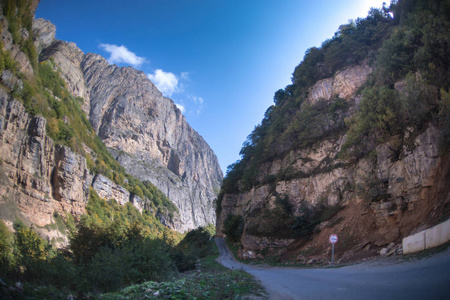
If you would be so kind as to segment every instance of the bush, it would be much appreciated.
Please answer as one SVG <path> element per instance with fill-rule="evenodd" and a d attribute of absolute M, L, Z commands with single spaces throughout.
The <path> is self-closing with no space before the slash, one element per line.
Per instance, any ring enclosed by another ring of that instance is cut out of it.
<path fill-rule="evenodd" d="M 301 238 L 307 238 L 312 235 L 316 227 L 320 222 L 320 218 L 315 210 L 310 207 L 305 203 L 303 203 L 300 208 L 300 215 L 294 218 L 294 222 L 290 227 L 293 231 L 296 237 Z"/>
<path fill-rule="evenodd" d="M 204 227 L 200 227 L 196 229 L 189 231 L 185 236 L 180 242 L 180 243 L 173 248 L 171 252 L 171 256 L 177 267 L 180 272 L 183 272 L 195 269 L 197 260 L 205 257 L 212 254 L 214 247 L 214 240 L 212 239 L 215 233 L 211 225 Z"/>
<path fill-rule="evenodd" d="M 242 216 L 238 215 L 233 215 L 229 214 L 226 219 L 224 223 L 224 232 L 227 236 L 232 242 L 239 242 L 243 233 L 244 226 L 244 222 Z"/>
<path fill-rule="evenodd" d="M 8 229 L 3 221 L 4 220 L 0 220 L 0 273 L 1 273 L 5 274 L 8 270 L 9 268 L 12 251 L 12 246 L 11 248 L 12 240 L 12 235 L 10 231 Z"/>
<path fill-rule="evenodd" d="M 137 283 L 149 280 L 160 281 L 169 279 L 176 274 L 177 270 L 170 257 L 167 244 L 161 240 L 145 239 L 141 241 L 127 241 L 118 246 L 113 248 L 106 246 L 100 248 L 88 263 L 81 265 L 79 269 L 79 277 L 82 278 L 81 289 L 87 291 L 100 291 L 104 292 L 113 291 L 133 283 Z"/>
<path fill-rule="evenodd" d="M 51 246 L 40 238 L 36 232 L 20 223 L 16 222 L 14 225 L 15 232 L 14 255 L 18 268 L 23 270 L 23 275 L 26 280 L 31 280 L 34 278 L 39 278 L 42 270 L 43 262 L 50 257 Z"/>

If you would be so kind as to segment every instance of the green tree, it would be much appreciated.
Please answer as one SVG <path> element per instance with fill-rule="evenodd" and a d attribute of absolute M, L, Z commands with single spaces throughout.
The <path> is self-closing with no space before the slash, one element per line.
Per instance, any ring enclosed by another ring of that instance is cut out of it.
<path fill-rule="evenodd" d="M 244 226 L 244 222 L 242 216 L 229 214 L 226 219 L 224 223 L 224 232 L 231 241 L 236 242 L 240 241 L 241 237 L 243 233 Z"/>
<path fill-rule="evenodd" d="M 3 221 L 4 220 L 0 220 L 0 272 L 6 272 L 8 270 L 10 262 L 12 249 L 11 245 L 12 241 L 12 235 L 10 231 L 8 229 Z"/>
<path fill-rule="evenodd" d="M 51 245 L 43 241 L 35 231 L 19 222 L 14 223 L 15 232 L 14 249 L 14 256 L 18 267 L 24 271 L 23 274 L 27 280 L 31 280 L 34 278 L 39 278 L 43 264 L 50 256 Z"/>

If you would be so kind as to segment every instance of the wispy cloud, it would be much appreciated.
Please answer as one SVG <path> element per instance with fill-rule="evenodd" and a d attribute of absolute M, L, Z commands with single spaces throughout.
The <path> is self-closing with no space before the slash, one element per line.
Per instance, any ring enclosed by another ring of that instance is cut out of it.
<path fill-rule="evenodd" d="M 147 60 L 143 57 L 139 57 L 134 53 L 130 51 L 123 45 L 119 46 L 110 44 L 103 44 L 103 43 L 98 46 L 110 54 L 108 61 L 111 64 L 118 64 L 123 63 L 128 64 L 134 67 L 138 67 L 143 64 Z"/>
<path fill-rule="evenodd" d="M 195 103 L 195 104 L 197 108 L 197 115 L 201 115 L 200 114 L 203 108 L 204 99 L 202 97 L 192 96 L 192 95 L 188 97 Z"/>
<path fill-rule="evenodd" d="M 190 79 L 189 76 L 189 72 L 182 72 L 181 75 L 181 79 L 185 80 L 189 80 Z"/>
<path fill-rule="evenodd" d="M 170 72 L 166 72 L 158 68 L 153 74 L 147 74 L 148 78 L 154 83 L 164 96 L 169 97 L 173 94 L 182 91 L 182 86 L 179 81 L 179 78 L 175 74 Z M 182 79 L 185 74 L 182 73 Z"/>

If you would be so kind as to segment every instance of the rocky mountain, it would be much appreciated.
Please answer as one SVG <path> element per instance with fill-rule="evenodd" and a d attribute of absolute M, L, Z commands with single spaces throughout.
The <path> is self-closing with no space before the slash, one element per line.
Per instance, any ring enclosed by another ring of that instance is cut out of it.
<path fill-rule="evenodd" d="M 128 172 L 142 180 L 147 180 L 153 183 L 168 196 L 171 201 L 179 208 L 181 221 L 175 228 L 182 231 L 215 222 L 214 201 L 222 180 L 222 174 L 216 156 L 200 135 L 189 126 L 181 112 L 169 98 L 163 97 L 161 93 L 144 73 L 129 67 L 119 67 L 109 64 L 103 57 L 91 53 L 85 54 L 72 43 L 53 41 L 42 52 L 43 59 L 52 58 L 61 71 L 69 88 L 74 94 L 84 99 L 83 109 L 88 116 L 94 130 Z M 47 30 L 54 28 L 38 25 L 46 22 L 38 20 L 35 29 L 38 36 L 48 36 Z"/>
<path fill-rule="evenodd" d="M 450 158 L 448 154 L 449 96 L 448 76 L 440 71 L 448 67 L 448 53 L 435 53 L 430 41 L 426 42 L 421 36 L 435 37 L 443 34 L 432 23 L 449 24 L 449 17 L 440 11 L 438 3 L 431 4 L 420 1 L 399 1 L 389 7 L 371 11 L 368 17 L 340 27 L 334 38 L 327 41 L 319 48 L 311 48 L 294 72 L 292 84 L 274 94 L 275 105 L 269 108 L 262 123 L 252 132 L 241 151 L 242 159 L 229 167 L 219 199 L 217 230 L 219 235 L 228 236 L 240 245 L 238 254 L 241 258 L 254 259 L 268 257 L 305 263 L 329 261 L 331 248 L 328 237 L 333 233 L 338 235 L 337 256 L 341 261 L 366 257 L 380 253 L 391 254 L 400 251 L 402 238 L 446 220 L 450 215 Z M 446 62 L 440 70 L 431 70 L 424 66 L 439 58 Z M 418 40 L 406 42 L 402 38 L 414 31 Z M 414 17 L 420 25 L 411 23 Z M 429 15 L 423 16 L 420 11 L 426 11 Z M 409 51 L 417 51 L 414 57 Z"/>
<path fill-rule="evenodd" d="M 111 65 L 102 57 L 93 53 L 85 54 L 72 43 L 55 40 L 55 26 L 48 21 L 40 19 L 33 20 L 32 27 L 19 27 L 21 36 L 11 30 L 6 17 L 1 15 L 2 33 L 2 54 L 6 62 L 11 58 L 15 62 L 14 66 L 3 68 L 1 79 L 0 142 L 1 162 L 2 218 L 11 224 L 15 215 L 20 214 L 31 223 L 41 227 L 52 223 L 54 212 L 68 212 L 74 215 L 82 214 L 89 197 L 90 186 L 104 199 L 114 199 L 121 204 L 131 202 L 140 210 L 146 208 L 154 211 L 162 223 L 176 230 L 184 231 L 215 222 L 214 202 L 222 180 L 222 174 L 216 156 L 200 135 L 191 128 L 171 99 L 165 98 L 145 74 L 130 67 Z M 127 186 L 131 184 L 117 170 L 104 171 L 107 177 L 92 171 L 92 164 L 101 169 L 104 162 L 98 159 L 106 155 L 95 152 L 88 142 L 84 142 L 70 147 L 54 142 L 47 131 L 54 129 L 53 136 L 63 137 L 70 145 L 74 129 L 79 127 L 72 115 L 63 115 L 59 97 L 68 97 L 58 89 L 45 88 L 44 94 L 36 94 L 34 77 L 43 76 L 33 64 L 33 57 L 38 57 L 41 62 L 51 60 L 50 64 L 64 81 L 65 88 L 70 92 L 72 99 L 76 98 L 90 123 L 94 134 L 100 138 L 129 174 L 160 189 L 176 206 L 178 212 L 169 213 L 164 210 L 148 207 L 149 199 L 142 198 L 142 191 L 130 190 L 114 182 L 123 182 Z M 58 118 L 30 114 L 29 110 L 36 111 L 29 103 L 40 103 L 46 98 L 57 112 Z M 20 7 L 13 13 L 20 16 L 20 20 L 32 20 L 38 1 L 31 1 L 25 11 Z M 26 93 L 31 85 L 30 95 Z"/>

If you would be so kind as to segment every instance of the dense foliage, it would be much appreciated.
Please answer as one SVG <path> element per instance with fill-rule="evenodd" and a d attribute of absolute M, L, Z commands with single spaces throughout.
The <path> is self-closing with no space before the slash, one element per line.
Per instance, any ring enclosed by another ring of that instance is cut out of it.
<path fill-rule="evenodd" d="M 37 53 L 33 43 L 33 35 L 32 26 L 33 16 L 31 12 L 30 6 L 31 2 L 28 0 L 7 0 L 2 4 L 3 14 L 8 20 L 8 29 L 12 36 L 14 43 L 20 46 L 24 53 L 28 56 L 34 70 L 37 66 Z M 20 31 L 22 28 L 26 30 L 28 34 L 28 38 L 25 38 Z"/>
<path fill-rule="evenodd" d="M 19 222 L 14 223 L 15 235 L 9 232 L 4 223 L 0 220 L 0 269 L 1 279 L 11 284 L 18 281 L 25 282 L 28 287 L 45 286 L 54 288 L 59 291 L 73 292 L 84 294 L 115 291 L 126 286 L 150 280 L 160 282 L 179 277 L 179 273 L 197 268 L 198 259 L 214 254 L 212 237 L 214 233 L 212 227 L 200 228 L 190 232 L 177 244 L 179 237 L 165 228 L 156 238 L 153 231 L 149 231 L 145 216 L 140 216 L 138 211 L 133 207 L 122 207 L 96 199 L 88 209 L 88 215 L 82 217 L 81 221 L 73 225 L 70 236 L 70 244 L 65 248 L 55 250 L 48 242 L 40 238 L 35 231 Z M 106 208 L 106 215 L 102 217 L 96 215 L 97 210 L 93 206 L 98 203 Z M 0 296 L 11 296 L 12 291 L 0 290 Z M 36 294 L 36 290 L 29 290 L 30 295 Z"/>
<path fill-rule="evenodd" d="M 398 145 L 398 149 L 409 143 L 412 138 L 423 130 L 430 121 L 442 129 L 441 144 L 443 152 L 448 148 L 448 120 L 450 112 L 445 104 L 450 85 L 450 3 L 446 1 L 410 1 L 398 1 L 391 6 L 396 26 L 392 34 L 386 39 L 378 52 L 373 75 L 364 91 L 357 114 L 346 121 L 349 128 L 347 141 L 343 149 L 345 154 L 361 157 L 372 151 L 374 147 L 368 147 L 371 141 L 375 145 L 384 141 L 392 136 L 399 135 L 403 137 Z M 414 134 L 404 134 L 408 131 Z"/>
<path fill-rule="evenodd" d="M 441 144 L 444 151 L 449 145 L 449 116 L 448 95 L 450 87 L 450 1 L 403 0 L 393 2 L 390 6 L 371 10 L 366 18 L 353 21 L 339 27 L 334 37 L 324 42 L 320 48 L 313 47 L 306 52 L 303 60 L 294 70 L 291 85 L 277 91 L 274 96 L 274 105 L 268 108 L 262 121 L 247 138 L 241 150 L 241 159 L 228 167 L 218 202 L 219 212 L 221 199 L 225 193 L 239 193 L 259 185 L 306 176 L 282 170 L 270 179 L 258 177 L 260 165 L 282 157 L 292 150 L 307 147 L 319 141 L 347 131 L 348 137 L 340 155 L 347 158 L 357 158 L 369 155 L 376 145 L 395 135 L 401 135 L 405 137 L 398 145 L 399 149 L 409 142 L 431 122 L 442 129 Z M 319 80 L 331 77 L 337 70 L 363 62 L 369 63 L 374 69 L 369 81 L 362 87 L 362 98 L 355 112 L 348 112 L 348 102 L 337 98 L 311 105 L 305 102 L 310 88 Z M 405 134 L 407 130 L 414 134 Z"/>
<path fill-rule="evenodd" d="M 238 215 L 233 215 L 229 214 L 224 222 L 224 232 L 227 236 L 228 239 L 233 242 L 237 242 L 241 239 L 242 233 L 243 235 L 244 224 L 242 216 Z"/>
<path fill-rule="evenodd" d="M 77 222 L 70 214 L 62 216 L 55 212 L 53 216 L 57 228 L 64 233 L 69 232 L 69 243 L 65 248 L 56 249 L 47 241 L 41 239 L 35 230 L 17 221 L 14 225 L 14 234 L 10 233 L 4 223 L 0 220 L 0 279 L 11 285 L 18 281 L 23 282 L 29 289 L 24 293 L 35 296 L 41 293 L 45 299 L 49 289 L 63 294 L 76 293 L 85 296 L 91 294 L 116 291 L 129 285 L 143 282 L 149 280 L 161 282 L 178 278 L 181 272 L 196 269 L 198 260 L 214 253 L 213 248 L 214 227 L 211 225 L 188 232 L 184 237 L 157 222 L 153 214 L 145 210 L 142 214 L 130 203 L 124 206 L 117 204 L 114 200 L 106 201 L 100 198 L 95 191 L 91 188 L 89 201 L 86 207 L 86 212 Z M 12 290 L 3 290 L 0 286 L 0 297 L 23 297 L 22 293 Z M 44 287 L 41 292 L 39 286 Z"/>

